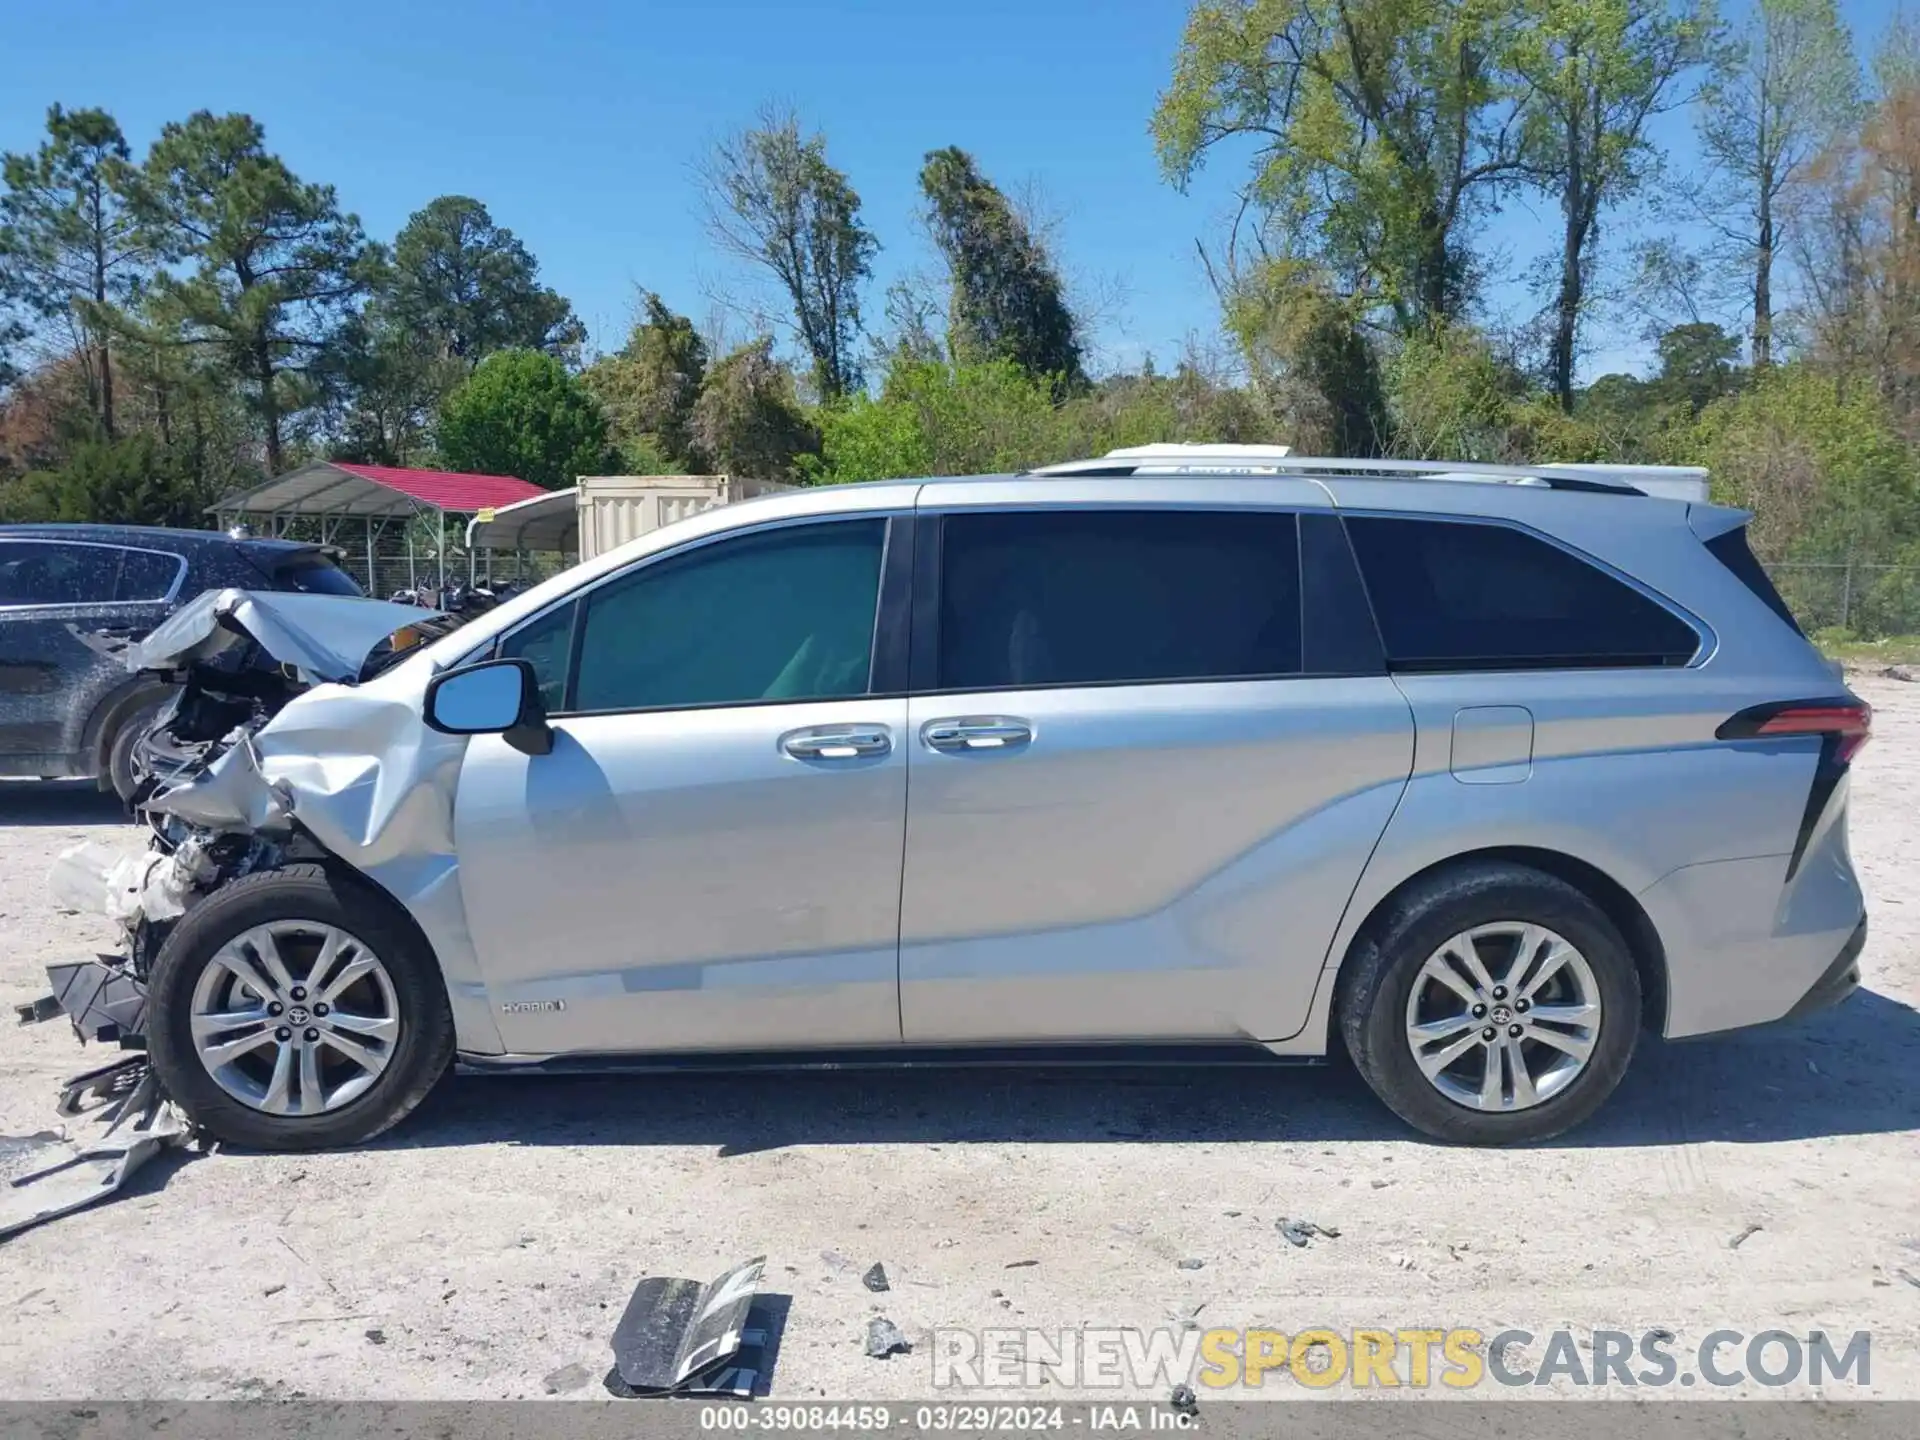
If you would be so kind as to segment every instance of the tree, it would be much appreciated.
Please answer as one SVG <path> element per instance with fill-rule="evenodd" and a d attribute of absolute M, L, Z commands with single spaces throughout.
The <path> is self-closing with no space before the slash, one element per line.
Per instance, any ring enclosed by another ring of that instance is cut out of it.
<path fill-rule="evenodd" d="M 1086 382 L 1076 322 L 1064 299 L 1060 279 L 1046 251 L 997 186 L 983 176 L 972 156 L 954 146 L 927 154 L 920 178 L 929 228 L 948 269 L 950 288 L 948 347 L 958 363 L 1009 360 L 1031 377 L 1047 379 L 1061 392 L 1083 388 Z"/>
<path fill-rule="evenodd" d="M 696 465 L 691 429 L 692 415 L 707 369 L 707 346 L 690 319 L 672 311 L 656 292 L 641 292 L 641 312 L 623 349 L 596 362 L 582 377 L 608 415 L 610 434 L 625 455 L 654 456 L 668 464 L 684 468 Z"/>
<path fill-rule="evenodd" d="M 169 123 L 152 148 L 132 196 L 136 213 L 159 243 L 194 266 L 184 278 L 162 273 L 153 287 L 188 342 L 213 349 L 243 386 L 261 427 L 267 470 L 281 469 L 285 419 L 315 403 L 315 392 L 297 383 L 334 340 L 352 306 L 368 289 L 370 254 L 357 217 L 340 211 L 333 186 L 303 182 L 264 148 L 264 130 L 251 116 L 201 111 L 182 123 Z"/>
<path fill-rule="evenodd" d="M 1510 459 L 1508 438 L 1515 405 L 1525 394 L 1518 376 L 1500 361 L 1482 335 L 1464 326 L 1438 328 L 1401 340 L 1384 370 L 1395 454 L 1409 458 L 1442 458 L 1497 463 Z"/>
<path fill-rule="evenodd" d="M 1920 441 L 1920 202 L 1920 30 L 1895 18 L 1874 61 L 1879 93 L 1855 134 L 1821 161 L 1815 172 L 1817 198 L 1802 229 L 1803 276 L 1811 293 L 1816 354 L 1842 375 L 1880 390 L 1906 437 Z"/>
<path fill-rule="evenodd" d="M 606 420 L 597 402 L 556 357 L 536 350 L 507 350 L 490 355 L 441 405 L 436 437 L 443 461 L 457 471 L 515 476 L 549 490 L 572 485 L 579 475 L 602 472 L 608 457 Z"/>
<path fill-rule="evenodd" d="M 1847 30 L 1839 19 L 1835 0 L 1757 0 L 1745 26 L 1718 55 L 1700 107 L 1699 136 L 1712 171 L 1705 188 L 1710 219 L 1731 250 L 1730 263 L 1750 276 L 1752 364 L 1760 370 L 1772 363 L 1774 343 L 1774 272 L 1791 236 L 1796 194 L 1805 188 L 1816 160 L 1831 146 L 1858 112 L 1858 69 Z"/>
<path fill-rule="evenodd" d="M 113 117 L 99 108 L 68 111 L 56 104 L 46 113 L 47 140 L 32 154 L 10 153 L 0 157 L 5 194 L 0 196 L 0 300 L 9 297 L 43 319 L 67 324 L 84 365 L 89 405 L 103 435 L 111 441 L 116 433 L 112 340 L 114 311 L 138 291 L 157 263 L 154 247 L 124 201 L 131 172 L 127 142 Z"/>
<path fill-rule="evenodd" d="M 59 471 L 32 471 L 0 493 L 0 515 L 12 522 L 61 522 L 200 527 L 211 496 L 197 486 L 188 467 L 150 434 L 138 434 L 116 441 L 86 441 L 77 446 Z"/>
<path fill-rule="evenodd" d="M 1239 276 L 1224 298 L 1226 323 L 1271 408 L 1286 420 L 1284 433 L 1290 441 L 1326 453 L 1351 456 L 1379 455 L 1388 442 L 1389 426 L 1378 361 L 1354 314 L 1362 303 L 1336 295 L 1331 280 L 1320 266 L 1275 258 L 1262 261 Z"/>
<path fill-rule="evenodd" d="M 859 387 L 860 295 L 879 245 L 860 219 L 861 200 L 844 174 L 828 163 L 824 135 L 803 136 L 794 113 L 768 109 L 757 124 L 717 144 L 702 167 L 709 229 L 718 244 L 736 257 L 771 274 L 784 292 L 793 313 L 793 327 L 812 364 L 814 382 L 823 400 L 835 400 Z"/>
<path fill-rule="evenodd" d="M 15 358 L 16 349 L 27 336 L 27 327 L 24 321 L 9 311 L 4 301 L 0 301 L 0 397 L 16 382 L 20 373 L 19 365 Z"/>
<path fill-rule="evenodd" d="M 332 459 L 405 466 L 421 458 L 429 446 L 438 405 L 469 374 L 463 360 L 448 354 L 436 335 L 400 322 L 385 303 L 377 300 L 349 318 L 316 365 L 315 374 L 329 400 Z"/>
<path fill-rule="evenodd" d="M 463 196 L 442 196 L 413 214 L 394 242 L 387 296 L 396 323 L 429 339 L 443 354 L 462 360 L 469 371 L 490 353 L 511 348 L 544 350 L 567 358 L 585 341 L 585 330 L 565 298 L 538 282 L 538 263 L 512 231 L 497 225 L 482 202 Z"/>
<path fill-rule="evenodd" d="M 1708 22 L 1698 0 L 1652 0 L 1527 0 L 1525 19 L 1508 50 L 1507 60 L 1525 91 L 1523 141 L 1531 173 L 1559 202 L 1562 226 L 1548 367 L 1550 382 L 1563 411 L 1573 411 L 1573 378 L 1593 246 L 1603 211 L 1627 197 L 1644 181 L 1658 159 L 1645 133 L 1650 119 L 1678 102 L 1678 80 L 1702 55 Z"/>
<path fill-rule="evenodd" d="M 722 357 L 708 372 L 690 419 L 692 445 L 717 472 L 763 479 L 790 479 L 797 474 L 796 459 L 819 450 L 819 435 L 798 403 L 791 373 L 774 359 L 771 338 L 763 337 Z"/>
<path fill-rule="evenodd" d="M 1737 388 L 1741 378 L 1738 366 L 1741 345 L 1737 337 L 1728 335 L 1717 323 L 1690 323 L 1674 327 L 1660 336 L 1656 344 L 1661 366 L 1653 388 L 1667 401 L 1685 404 L 1693 414 Z"/>
<path fill-rule="evenodd" d="M 1472 258 L 1463 228 L 1490 211 L 1522 171 L 1518 107 L 1503 91 L 1495 61 L 1512 9 L 1457 0 L 1199 0 L 1189 14 L 1170 87 L 1161 97 L 1151 125 L 1164 173 L 1184 190 L 1215 149 L 1251 142 L 1254 165 L 1239 189 L 1242 215 L 1258 219 L 1252 237 L 1259 256 L 1321 262 L 1364 307 L 1383 309 L 1403 334 L 1460 316 L 1474 289 Z M 1229 270 L 1238 272 L 1238 223 L 1229 243 Z"/>

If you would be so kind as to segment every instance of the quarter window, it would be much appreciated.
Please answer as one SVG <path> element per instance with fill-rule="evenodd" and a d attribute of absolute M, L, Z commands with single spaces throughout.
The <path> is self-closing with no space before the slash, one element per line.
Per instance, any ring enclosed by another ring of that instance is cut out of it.
<path fill-rule="evenodd" d="M 122 557 L 115 592 L 115 599 L 124 602 L 162 601 L 169 595 L 184 563 L 179 556 L 155 551 L 127 550 L 120 553 Z"/>
<path fill-rule="evenodd" d="M 1351 515 L 1345 520 L 1380 628 L 1390 668 L 1429 671 L 1685 665 L 1700 643 L 1692 627 L 1649 597 L 1576 556 L 1537 537 L 1504 525 Z"/>
<path fill-rule="evenodd" d="M 849 697 L 868 692 L 886 520 L 876 518 L 796 526 L 728 539 L 641 567 L 585 596 L 572 693 L 563 708 L 579 713 Z"/>
<path fill-rule="evenodd" d="M 1301 616 L 1296 518 L 1288 513 L 1169 511 L 1031 511 L 949 515 L 942 524 L 937 686 L 947 690 L 1224 679 L 1298 674 L 1301 668 Z"/>

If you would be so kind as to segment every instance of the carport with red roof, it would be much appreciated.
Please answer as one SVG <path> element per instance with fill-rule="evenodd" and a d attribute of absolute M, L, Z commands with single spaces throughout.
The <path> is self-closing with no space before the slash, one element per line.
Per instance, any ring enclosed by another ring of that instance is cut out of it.
<path fill-rule="evenodd" d="M 317 539 L 354 553 L 344 540 L 363 540 L 354 568 L 365 568 L 360 578 L 370 594 L 383 595 L 380 548 L 383 538 L 394 552 L 389 563 L 399 564 L 396 541 L 404 534 L 408 588 L 420 583 L 412 521 L 425 521 L 437 538 L 430 572 L 442 587 L 447 581 L 447 515 L 471 516 L 547 493 L 539 487 L 515 477 L 316 461 L 277 477 L 249 491 L 227 497 L 208 509 L 223 527 L 244 523 L 270 534 L 283 535 L 304 520 L 303 529 L 318 529 Z"/>

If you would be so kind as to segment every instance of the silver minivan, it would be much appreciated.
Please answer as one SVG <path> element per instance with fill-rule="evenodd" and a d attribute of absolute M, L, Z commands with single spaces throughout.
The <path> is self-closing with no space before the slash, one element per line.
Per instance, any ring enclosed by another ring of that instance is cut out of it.
<path fill-rule="evenodd" d="M 1495 1144 L 1551 1136 L 1591 1115 L 1621 1080 L 1643 1026 L 1676 1038 L 1776 1021 L 1840 1000 L 1856 985 L 1866 920 L 1845 837 L 1849 764 L 1871 721 L 1803 634 L 1746 546 L 1743 512 L 1655 497 L 1590 470 L 1215 456 L 1193 468 L 1111 457 L 1028 474 L 807 489 L 708 511 L 583 564 L 357 683 L 317 683 L 265 719 L 241 720 L 158 781 L 145 801 L 161 856 L 117 976 L 143 995 L 137 1029 L 163 1086 L 202 1127 L 229 1143 L 292 1150 L 364 1142 L 407 1115 L 451 1064 L 497 1072 L 659 1067 L 722 1055 L 746 1064 L 1121 1058 L 1164 1046 L 1202 1060 L 1349 1057 L 1387 1106 L 1430 1136 Z M 247 630 L 231 622 L 157 662 L 191 666 Z"/>

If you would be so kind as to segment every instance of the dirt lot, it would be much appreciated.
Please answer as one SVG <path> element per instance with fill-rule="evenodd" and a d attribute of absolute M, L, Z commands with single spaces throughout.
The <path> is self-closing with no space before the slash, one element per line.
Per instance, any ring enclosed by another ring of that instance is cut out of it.
<path fill-rule="evenodd" d="M 651 1273 L 705 1277 L 765 1251 L 769 1288 L 793 1297 L 773 1385 L 776 1397 L 905 1398 L 929 1395 L 931 1327 L 1167 1326 L 1365 1327 L 1672 1328 L 1682 1354 L 1713 1328 L 1873 1331 L 1870 1394 L 1920 1399 L 1920 685 L 1863 679 L 1857 686 L 1878 708 L 1877 737 L 1856 770 L 1852 837 L 1874 916 L 1864 990 L 1840 1009 L 1793 1027 L 1720 1042 L 1646 1048 L 1601 1119 L 1561 1143 L 1516 1153 L 1445 1149 L 1408 1136 L 1343 1069 L 1181 1077 L 1157 1072 L 451 1081 L 395 1136 L 361 1153 L 295 1157 L 212 1154 L 157 1163 L 125 1198 L 0 1245 L 0 1394 L 9 1397 L 522 1397 L 546 1393 L 545 1376 L 578 1364 L 560 1388 L 597 1395 L 611 1328 L 636 1280 Z M 43 964 L 111 940 L 105 925 L 52 912 L 43 879 L 55 851 L 80 837 L 132 838 L 97 794 L 66 786 L 12 786 L 0 794 L 0 1004 L 40 994 Z M 0 1057 L 0 1134 L 20 1137 L 50 1125 L 56 1082 L 88 1062 L 62 1024 L 11 1033 Z M 919 1346 L 884 1363 L 862 1353 L 868 1317 L 883 1311 Z M 1341 1232 L 1296 1250 L 1274 1232 L 1279 1215 L 1313 1219 Z M 883 1260 L 894 1289 L 874 1296 L 858 1276 Z"/>

